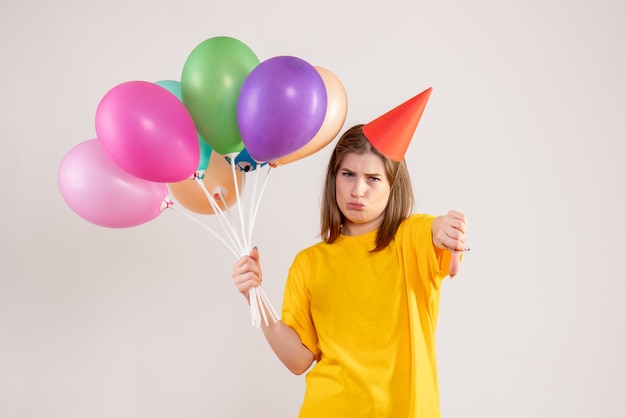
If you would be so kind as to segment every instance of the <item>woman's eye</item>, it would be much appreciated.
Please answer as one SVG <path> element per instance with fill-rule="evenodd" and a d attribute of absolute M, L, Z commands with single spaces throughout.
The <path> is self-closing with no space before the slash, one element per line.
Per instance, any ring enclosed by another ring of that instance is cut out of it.
<path fill-rule="evenodd" d="M 347 172 L 343 172 L 342 175 L 346 177 L 353 177 L 354 175 L 353 173 Z"/>

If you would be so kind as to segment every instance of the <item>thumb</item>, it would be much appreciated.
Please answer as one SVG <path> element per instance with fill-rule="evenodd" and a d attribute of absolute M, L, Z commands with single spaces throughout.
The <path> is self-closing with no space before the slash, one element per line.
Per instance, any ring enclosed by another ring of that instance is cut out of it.
<path fill-rule="evenodd" d="M 451 259 L 449 269 L 449 274 L 451 278 L 455 276 L 458 272 L 460 268 L 462 252 L 454 250 L 450 250 L 451 254 Z"/>
<path fill-rule="evenodd" d="M 257 246 L 254 246 L 251 251 L 250 253 L 250 257 L 254 259 L 257 262 L 259 262 L 260 256 Z"/>

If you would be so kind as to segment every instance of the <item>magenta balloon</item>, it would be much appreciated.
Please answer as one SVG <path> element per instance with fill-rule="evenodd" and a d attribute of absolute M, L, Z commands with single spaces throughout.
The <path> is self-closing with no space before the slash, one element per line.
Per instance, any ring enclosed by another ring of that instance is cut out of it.
<path fill-rule="evenodd" d="M 238 99 L 237 114 L 239 127 L 242 139 L 249 154 L 257 161 L 270 161 L 289 154 L 300 148 L 313 138 L 322 125 L 326 113 L 327 95 L 323 80 L 314 67 L 302 59 L 290 56 L 278 56 L 264 61 L 254 68 L 243 83 Z"/>
<path fill-rule="evenodd" d="M 120 168 L 110 159 L 97 139 L 93 139 L 81 143 L 70 150 L 63 159 L 58 172 L 58 182 L 61 193 L 65 201 L 74 212 L 84 219 L 96 225 L 113 228 L 122 228 L 135 226 L 150 221 L 161 213 L 163 203 L 168 195 L 167 184 L 151 182 L 133 176 Z"/>
<path fill-rule="evenodd" d="M 122 169 L 135 176 L 146 180 L 158 182 L 177 182 L 188 178 L 196 171 L 200 155 L 197 134 L 192 118 L 182 102 L 166 89 L 153 83 L 142 81 L 131 81 L 117 85 L 108 92 L 99 103 L 96 113 L 96 129 L 97 135 L 109 157 Z"/>

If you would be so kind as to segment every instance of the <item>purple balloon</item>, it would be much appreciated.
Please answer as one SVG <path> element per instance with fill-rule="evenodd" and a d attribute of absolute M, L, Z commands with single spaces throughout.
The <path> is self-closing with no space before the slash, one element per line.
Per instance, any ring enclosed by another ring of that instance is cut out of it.
<path fill-rule="evenodd" d="M 97 139 L 92 139 L 78 144 L 68 152 L 62 161 L 58 174 L 59 188 L 64 199 L 73 211 L 84 219 L 96 225 L 113 228 L 120 228 L 136 226 L 151 220 L 160 214 L 168 194 L 167 184 L 146 181 L 132 175 L 119 168 L 108 156 Z"/>
<path fill-rule="evenodd" d="M 302 59 L 290 56 L 278 56 L 264 61 L 254 68 L 243 83 L 238 100 L 237 113 L 239 128 L 244 145 L 251 157 L 260 162 L 274 160 L 298 150 L 312 139 L 321 127 L 325 117 L 327 102 L 327 92 L 322 78 L 314 67 Z"/>
<path fill-rule="evenodd" d="M 130 81 L 115 86 L 101 99 L 96 112 L 96 129 L 97 135 L 109 157 L 122 169 L 135 176 L 149 181 L 160 182 L 177 182 L 188 178 L 196 171 L 200 156 L 197 133 L 191 116 L 181 101 L 173 94 L 165 88 L 153 83 L 142 81 Z"/>

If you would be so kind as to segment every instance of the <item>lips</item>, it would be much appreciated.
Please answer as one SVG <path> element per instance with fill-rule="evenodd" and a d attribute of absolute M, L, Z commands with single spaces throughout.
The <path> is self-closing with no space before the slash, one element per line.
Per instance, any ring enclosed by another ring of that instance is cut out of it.
<path fill-rule="evenodd" d="M 346 205 L 348 209 L 352 210 L 359 211 L 363 210 L 365 207 L 366 206 L 362 204 L 357 202 L 348 202 Z"/>

